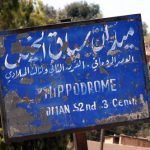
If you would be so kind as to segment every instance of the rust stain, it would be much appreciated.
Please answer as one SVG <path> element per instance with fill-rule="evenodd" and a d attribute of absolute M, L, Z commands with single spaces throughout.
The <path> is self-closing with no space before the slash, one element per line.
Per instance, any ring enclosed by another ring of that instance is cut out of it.
<path fill-rule="evenodd" d="M 11 49 L 12 54 L 18 54 L 23 52 L 25 48 L 26 47 L 22 46 L 22 44 L 18 41 L 17 41 L 13 43 L 12 46 L 12 51 Z"/>
<path fill-rule="evenodd" d="M 34 119 L 33 116 L 24 109 L 20 107 L 16 107 L 16 105 L 22 101 L 22 100 L 19 96 L 16 91 L 12 91 L 8 93 L 4 98 L 5 105 L 6 109 L 6 113 L 7 127 L 8 133 L 10 138 L 11 137 L 12 137 L 18 134 L 19 133 L 29 133 L 30 131 L 30 123 L 35 120 Z"/>
<path fill-rule="evenodd" d="M 63 96 L 64 101 L 67 101 L 68 99 L 68 97 L 67 96 Z"/>
<path fill-rule="evenodd" d="M 68 58 L 67 58 L 65 62 L 66 62 L 66 64 L 70 65 L 73 61 L 80 58 L 80 54 L 78 53 L 77 55 L 73 55 Z"/>
<path fill-rule="evenodd" d="M 17 54 L 26 52 L 31 53 L 35 53 L 39 51 L 33 47 L 29 46 L 22 46 L 21 42 L 17 41 L 13 43 L 12 46 L 12 51 L 11 49 L 12 54 Z"/>
<path fill-rule="evenodd" d="M 2 65 L 1 70 L 5 70 L 5 67 L 3 66 Z"/>
<path fill-rule="evenodd" d="M 46 64 L 42 64 L 42 66 L 43 68 L 47 68 L 49 66 Z"/>
<path fill-rule="evenodd" d="M 40 111 L 40 119 L 43 120 L 47 120 L 48 118 L 46 114 L 47 109 L 43 108 L 41 108 Z"/>
<path fill-rule="evenodd" d="M 101 74 L 105 74 L 109 75 L 108 71 L 101 66 L 100 67 L 100 72 Z"/>
<path fill-rule="evenodd" d="M 5 48 L 4 47 L 0 47 L 0 57 L 3 57 L 5 53 Z"/>
<path fill-rule="evenodd" d="M 40 103 L 42 99 L 43 93 L 40 93 L 36 98 L 36 102 L 39 103 Z"/>
<path fill-rule="evenodd" d="M 25 97 L 26 98 L 22 99 L 22 102 L 28 105 L 32 103 L 34 101 L 30 99 L 31 98 Z"/>
<path fill-rule="evenodd" d="M 120 50 L 110 50 L 107 52 L 107 56 L 110 56 L 108 55 L 113 56 L 119 54 L 117 53 L 121 53 L 121 51 Z"/>
<path fill-rule="evenodd" d="M 52 123 L 49 121 L 44 121 L 46 122 L 42 123 L 42 125 L 37 127 L 38 126 L 32 126 L 32 132 L 34 133 L 39 132 L 43 131 L 41 132 L 46 131 L 47 131 L 51 129 L 52 127 Z"/>
<path fill-rule="evenodd" d="M 97 119 L 95 121 L 96 124 L 102 124 L 100 125 L 110 123 L 114 123 L 119 121 L 120 122 L 135 120 L 139 119 L 148 118 L 149 116 L 148 108 L 148 104 L 146 100 L 145 102 L 144 99 L 143 94 L 140 94 L 139 103 L 142 104 L 143 104 L 143 108 L 140 110 L 137 111 L 139 112 L 127 114 L 121 115 L 111 116 L 106 119 L 101 119 L 103 120 Z"/>
<path fill-rule="evenodd" d="M 5 99 L 5 104 L 7 107 L 7 111 L 9 112 L 11 110 L 16 108 L 16 104 L 19 102 L 21 102 L 21 99 L 16 92 L 17 91 L 12 91 L 10 92 L 5 96 L 4 101 Z"/>
<path fill-rule="evenodd" d="M 29 78 L 22 78 L 20 81 L 21 84 L 25 84 L 28 85 L 29 83 L 29 85 L 33 84 L 34 80 L 35 79 Z"/>
<path fill-rule="evenodd" d="M 144 112 L 145 113 L 141 112 L 136 112 L 138 113 L 133 113 L 121 115 L 113 116 L 109 117 L 106 119 L 101 119 L 103 120 L 96 119 L 95 122 L 97 124 L 102 124 L 100 125 L 110 123 L 114 123 L 119 121 L 120 122 L 129 121 L 139 119 L 148 118 L 148 113 Z"/>
<path fill-rule="evenodd" d="M 76 45 L 75 43 L 74 48 L 80 49 L 80 47 L 77 43 Z"/>
<path fill-rule="evenodd" d="M 21 39 L 29 36 L 29 34 L 27 33 L 22 33 L 17 35 L 17 39 Z"/>
<path fill-rule="evenodd" d="M 24 50 L 25 52 L 32 53 L 37 53 L 38 52 L 37 48 L 36 51 L 34 47 L 26 46 Z"/>
<path fill-rule="evenodd" d="M 72 62 L 73 61 L 71 57 L 70 57 L 66 59 L 66 64 L 70 65 Z"/>
<path fill-rule="evenodd" d="M 28 134 L 28 133 L 32 134 L 38 132 L 42 132 L 50 130 L 52 127 L 52 123 L 49 121 L 47 116 L 46 115 L 46 110 L 43 108 L 40 109 L 40 119 L 43 121 L 41 125 L 37 127 L 38 126 L 33 126 L 32 124 L 35 120 L 31 113 L 27 112 L 26 109 L 25 109 L 21 107 L 17 107 L 17 104 L 22 101 L 26 99 L 26 101 L 29 101 L 29 98 L 26 98 L 22 100 L 18 95 L 16 91 L 11 91 L 6 95 L 4 99 L 6 108 L 7 108 L 6 110 L 7 128 L 9 137 L 14 137 L 19 135 L 17 134 Z"/>
<path fill-rule="evenodd" d="M 3 57 L 5 53 L 4 42 L 4 38 L 0 36 L 0 57 Z"/>
<path fill-rule="evenodd" d="M 64 42 L 64 43 L 60 50 L 64 52 L 66 52 L 66 51 L 68 47 L 68 42 Z"/>
<path fill-rule="evenodd" d="M 43 79 L 42 80 L 41 78 L 40 83 L 47 83 L 47 81 Z"/>

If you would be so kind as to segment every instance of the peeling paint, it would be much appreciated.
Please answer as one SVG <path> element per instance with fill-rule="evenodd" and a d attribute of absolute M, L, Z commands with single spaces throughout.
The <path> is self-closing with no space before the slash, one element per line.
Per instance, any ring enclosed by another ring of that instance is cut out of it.
<path fill-rule="evenodd" d="M 5 49 L 0 47 L 0 57 L 3 57 L 5 53 Z"/>
<path fill-rule="evenodd" d="M 21 42 L 19 41 L 17 41 L 13 43 L 12 46 L 12 51 L 11 49 L 12 54 L 13 54 L 28 53 L 26 52 L 30 53 L 36 53 L 39 51 L 34 49 L 36 48 L 29 46 L 22 46 Z"/>
<path fill-rule="evenodd" d="M 34 83 L 34 79 L 32 78 L 22 78 L 20 81 L 21 84 L 25 84 L 28 85 L 29 84 L 30 85 Z"/>
<path fill-rule="evenodd" d="M 31 128 L 33 133 L 37 133 L 41 132 L 48 131 L 52 128 L 52 126 L 51 122 L 43 122 L 41 126 L 37 127 L 38 126 L 32 126 Z"/>
<path fill-rule="evenodd" d="M 121 53 L 121 51 L 119 50 L 109 50 L 107 53 L 108 57 L 109 55 L 113 56 L 119 53 Z"/>
<path fill-rule="evenodd" d="M 22 33 L 17 35 L 17 39 L 21 39 L 29 36 L 29 34 L 27 33 Z"/>
<path fill-rule="evenodd" d="M 22 46 L 22 44 L 18 41 L 12 44 L 12 51 L 11 49 L 12 54 L 18 54 L 23 52 L 25 48 L 26 47 Z"/>
<path fill-rule="evenodd" d="M 109 124 L 113 123 L 118 122 L 119 119 L 119 122 L 123 122 L 133 120 L 137 120 L 147 118 L 149 118 L 148 104 L 147 101 L 144 101 L 143 96 L 143 94 L 140 94 L 140 99 L 139 97 L 140 103 L 141 104 L 143 105 L 142 109 L 135 113 L 126 114 L 120 115 L 114 115 L 113 117 L 113 115 L 105 119 L 100 119 L 102 120 L 96 119 L 95 122 L 96 124 L 100 124 L 101 125 L 106 124 L 110 123 Z"/>
<path fill-rule="evenodd" d="M 3 70 L 5 70 L 5 67 L 3 66 L 0 68 Z"/>
<path fill-rule="evenodd" d="M 60 50 L 64 52 L 66 52 L 68 47 L 68 42 L 65 42 L 61 48 Z"/>
<path fill-rule="evenodd" d="M 68 99 L 68 97 L 67 96 L 63 96 L 64 101 L 67 101 Z"/>
<path fill-rule="evenodd" d="M 109 75 L 108 71 L 102 67 L 100 67 L 100 73 L 103 74 Z"/>
<path fill-rule="evenodd" d="M 4 37 L 0 36 L 0 58 L 4 56 L 5 52 L 4 43 Z"/>
<path fill-rule="evenodd" d="M 72 57 L 70 57 L 66 59 L 66 64 L 70 65 L 73 61 Z"/>

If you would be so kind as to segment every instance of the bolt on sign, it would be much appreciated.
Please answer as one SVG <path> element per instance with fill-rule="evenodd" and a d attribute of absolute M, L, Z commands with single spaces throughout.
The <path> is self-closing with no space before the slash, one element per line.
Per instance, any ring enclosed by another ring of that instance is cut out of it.
<path fill-rule="evenodd" d="M 70 131 L 74 132 L 78 129 L 95 127 L 101 125 L 112 124 L 149 118 L 148 103 L 148 75 L 143 42 L 141 17 L 138 13 L 137 15 L 133 15 L 110 18 L 60 24 L 38 27 L 1 32 L 0 41 L 0 68 L 1 90 L 1 108 L 5 139 L 9 141 L 13 141 L 24 138 L 24 139 L 37 136 L 50 135 L 59 132 L 65 131 Z"/>

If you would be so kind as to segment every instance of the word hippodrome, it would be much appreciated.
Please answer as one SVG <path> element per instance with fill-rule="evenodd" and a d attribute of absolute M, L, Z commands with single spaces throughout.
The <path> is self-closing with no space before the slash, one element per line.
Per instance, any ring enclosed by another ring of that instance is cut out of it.
<path fill-rule="evenodd" d="M 103 80 L 89 81 L 87 82 L 73 83 L 74 84 L 68 83 L 64 85 L 58 85 L 55 87 L 51 86 L 42 88 L 38 88 L 37 90 L 38 94 L 41 94 L 44 90 L 44 93 L 45 99 L 60 98 L 60 97 L 66 95 L 64 96 L 75 95 L 82 95 L 98 93 L 109 91 L 107 92 L 113 92 L 117 91 L 117 88 L 116 79 L 112 78 L 111 79 Z"/>

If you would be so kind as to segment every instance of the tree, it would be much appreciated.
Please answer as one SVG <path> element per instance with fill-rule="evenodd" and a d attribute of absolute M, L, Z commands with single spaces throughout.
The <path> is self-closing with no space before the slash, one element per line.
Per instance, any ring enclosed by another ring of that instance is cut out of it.
<path fill-rule="evenodd" d="M 56 11 L 53 7 L 47 6 L 45 6 L 41 0 L 34 1 L 32 0 L 6 0 L 4 1 L 5 0 L 1 1 L 0 10 L 0 28 L 1 30 L 18 28 L 29 27 L 33 26 L 44 25 L 57 22 L 56 21 Z"/>
<path fill-rule="evenodd" d="M 143 32 L 144 36 L 147 36 L 148 34 L 148 25 L 144 22 L 142 23 L 143 27 Z"/>
<path fill-rule="evenodd" d="M 45 14 L 45 18 L 46 18 L 48 24 L 51 23 L 56 23 L 57 17 L 57 12 L 54 8 L 54 7 L 46 5 L 44 10 Z"/>
<path fill-rule="evenodd" d="M 35 5 L 34 10 L 31 14 L 30 17 L 30 26 L 34 26 L 43 25 L 54 23 L 56 22 L 56 9 L 55 11 L 54 7 L 46 5 L 46 7 L 41 0 L 37 0 L 39 1 L 36 1 L 34 5 Z"/>
<path fill-rule="evenodd" d="M 8 0 L 3 1 L 5 0 L 3 0 L 1 3 L 0 10 L 0 29 L 8 29 L 19 28 L 26 27 L 30 24 L 28 24 L 30 19 L 30 14 L 32 13 L 33 9 L 33 4 L 32 0 L 27 1 L 25 0 L 10 0 L 12 1 Z"/>
<path fill-rule="evenodd" d="M 102 17 L 102 13 L 100 11 L 99 5 L 95 4 L 89 4 L 86 2 L 80 1 L 82 2 L 75 2 L 70 4 L 65 7 L 64 11 L 66 11 L 66 15 L 68 15 L 65 17 L 70 17 L 74 20 L 82 20 L 89 19 L 100 18 Z"/>

